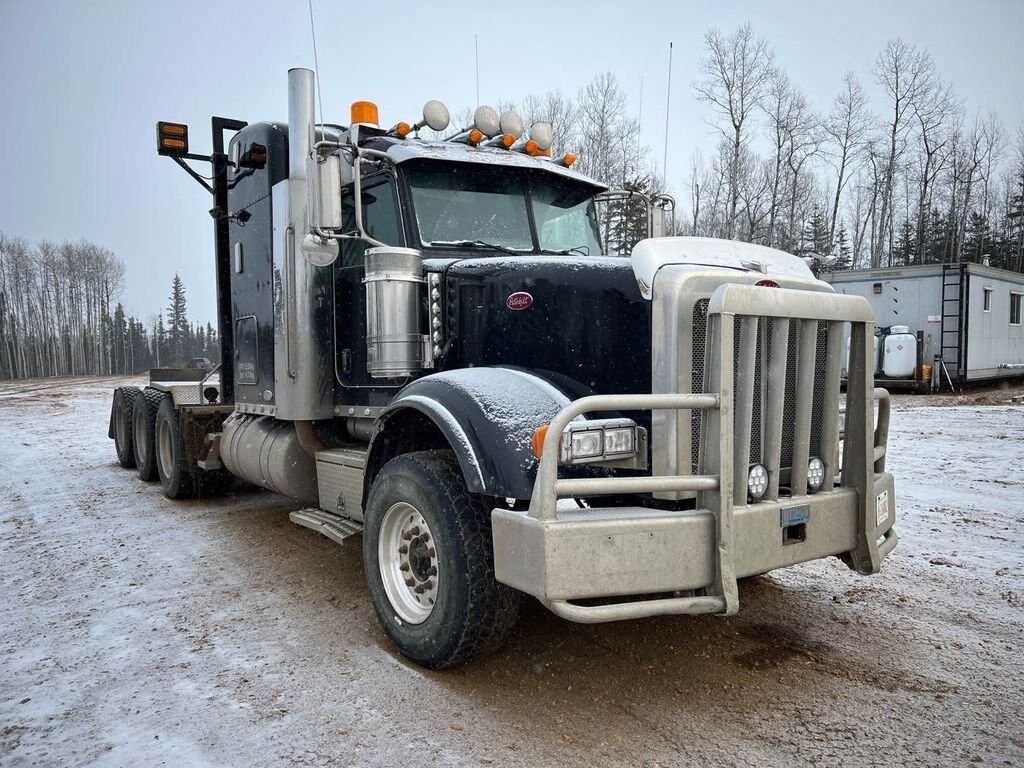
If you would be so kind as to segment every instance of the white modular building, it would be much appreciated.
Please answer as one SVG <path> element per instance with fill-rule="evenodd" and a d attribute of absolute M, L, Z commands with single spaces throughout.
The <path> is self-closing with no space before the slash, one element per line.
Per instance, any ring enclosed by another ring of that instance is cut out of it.
<path fill-rule="evenodd" d="M 832 284 L 837 293 L 863 296 L 870 302 L 875 314 L 877 328 L 907 326 L 919 339 L 918 360 L 923 364 L 936 365 L 934 376 L 944 385 L 948 377 L 956 386 L 1024 375 L 1024 305 L 1024 275 L 976 263 L 959 263 L 831 272 L 819 276 Z M 914 376 L 921 381 L 922 373 L 917 369 Z"/>

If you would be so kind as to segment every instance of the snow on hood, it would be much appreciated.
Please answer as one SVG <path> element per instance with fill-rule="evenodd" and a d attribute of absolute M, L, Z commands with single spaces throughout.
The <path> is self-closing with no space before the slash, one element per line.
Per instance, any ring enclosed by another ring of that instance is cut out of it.
<path fill-rule="evenodd" d="M 647 299 L 651 299 L 654 280 L 658 270 L 667 265 L 683 265 L 706 266 L 814 280 L 814 274 L 801 258 L 782 251 L 750 243 L 722 239 L 695 237 L 667 237 L 641 240 L 634 248 L 631 255 L 632 267 L 642 294 Z"/>

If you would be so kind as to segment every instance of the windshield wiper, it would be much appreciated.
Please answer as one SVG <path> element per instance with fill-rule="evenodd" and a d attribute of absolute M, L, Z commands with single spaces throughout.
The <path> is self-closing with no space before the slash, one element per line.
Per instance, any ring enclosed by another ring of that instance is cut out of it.
<path fill-rule="evenodd" d="M 590 247 L 583 245 L 577 247 L 562 249 L 541 249 L 541 253 L 556 255 L 569 255 L 575 253 L 586 257 L 590 257 L 589 248 Z"/>
<path fill-rule="evenodd" d="M 429 241 L 428 245 L 432 247 L 440 247 L 461 248 L 476 247 L 489 249 L 518 256 L 524 255 L 529 252 L 520 251 L 496 244 L 491 243 L 481 240 L 455 240 L 451 241 L 439 240 Z"/>

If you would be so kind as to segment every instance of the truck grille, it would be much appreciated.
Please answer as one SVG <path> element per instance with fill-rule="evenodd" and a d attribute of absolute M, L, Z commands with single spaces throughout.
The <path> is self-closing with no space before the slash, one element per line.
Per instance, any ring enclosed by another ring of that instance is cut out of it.
<path fill-rule="evenodd" d="M 766 410 L 764 400 L 768 397 L 767 374 L 771 363 L 772 337 L 775 325 L 772 318 L 761 318 L 758 323 L 754 370 L 754 394 L 751 413 L 749 462 L 765 463 L 764 443 Z M 769 471 L 777 474 L 792 467 L 797 403 L 797 373 L 800 322 L 789 322 L 785 384 L 782 407 L 782 426 L 780 460 L 778 467 L 768 467 Z M 828 345 L 828 321 L 802 321 L 817 323 L 813 392 L 810 402 L 810 455 L 822 457 L 824 453 L 821 446 Z M 693 345 L 691 389 L 695 393 L 705 392 L 705 362 L 709 299 L 704 297 L 694 303 L 692 318 Z M 691 471 L 696 474 L 698 470 L 704 412 L 694 410 L 691 416 Z M 738 389 L 736 385 L 740 367 L 740 321 L 737 317 L 734 322 L 734 392 Z"/>

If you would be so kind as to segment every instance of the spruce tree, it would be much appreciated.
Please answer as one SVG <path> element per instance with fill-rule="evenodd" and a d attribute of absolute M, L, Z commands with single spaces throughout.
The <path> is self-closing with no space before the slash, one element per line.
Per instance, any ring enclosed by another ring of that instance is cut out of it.
<path fill-rule="evenodd" d="M 168 348 L 168 360 L 164 361 L 167 366 L 180 366 L 184 364 L 184 358 L 187 351 L 188 329 L 186 298 L 184 285 L 179 275 L 176 272 L 172 282 L 172 291 L 169 298 L 167 338 Z"/>

